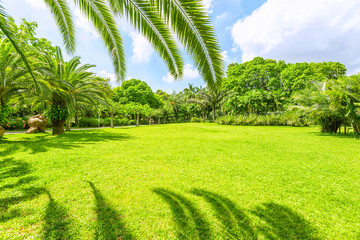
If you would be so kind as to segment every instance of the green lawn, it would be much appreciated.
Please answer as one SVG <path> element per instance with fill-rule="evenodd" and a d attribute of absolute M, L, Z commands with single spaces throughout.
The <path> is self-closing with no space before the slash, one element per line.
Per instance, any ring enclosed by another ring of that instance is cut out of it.
<path fill-rule="evenodd" d="M 352 138 L 318 134 L 319 128 L 217 126 L 213 124 L 179 124 L 130 128 L 75 131 L 56 137 L 47 134 L 25 135 L 6 135 L 0 142 L 0 239 L 211 239 L 360 239 L 360 141 Z"/>

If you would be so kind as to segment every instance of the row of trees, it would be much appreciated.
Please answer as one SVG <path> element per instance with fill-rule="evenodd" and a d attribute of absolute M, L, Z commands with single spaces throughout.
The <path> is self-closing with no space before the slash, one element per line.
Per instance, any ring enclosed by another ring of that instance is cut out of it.
<path fill-rule="evenodd" d="M 36 79 L 34 82 L 28 69 L 9 39 L 5 35 L 1 35 L 0 66 L 1 83 L 0 88 L 0 123 L 5 124 L 10 118 L 23 117 L 39 113 L 46 115 L 50 119 L 54 134 L 63 134 L 65 121 L 66 129 L 70 130 L 71 124 L 79 125 L 79 117 L 111 117 L 111 126 L 113 126 L 113 117 L 135 119 L 138 126 L 141 119 L 147 119 L 156 118 L 156 122 L 179 121 L 189 120 L 194 116 L 201 116 L 205 120 L 212 107 L 214 120 L 215 110 L 222 97 L 203 88 L 195 88 L 190 85 L 184 92 L 168 94 L 160 90 L 155 93 L 144 81 L 133 79 L 123 82 L 121 86 L 112 90 L 108 80 L 97 76 L 90 70 L 95 66 L 88 64 L 81 64 L 80 57 L 73 57 L 69 61 L 65 61 L 60 48 L 52 46 L 51 42 L 35 36 L 36 23 L 31 23 L 23 20 L 19 27 L 10 18 L 8 25 L 19 36 L 17 40 L 19 44 L 28 54 L 27 59 L 32 67 L 32 73 Z"/>

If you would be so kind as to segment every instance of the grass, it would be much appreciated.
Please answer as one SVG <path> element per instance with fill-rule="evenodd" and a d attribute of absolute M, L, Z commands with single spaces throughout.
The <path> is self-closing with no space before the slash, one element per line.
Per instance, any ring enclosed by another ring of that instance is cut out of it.
<path fill-rule="evenodd" d="M 0 239 L 304 239 L 360 239 L 360 141 L 353 138 L 318 134 L 318 128 L 220 126 L 213 124 L 174 124 L 133 128 L 107 129 L 70 132 L 53 138 L 49 133 L 32 135 L 6 135 L 0 142 Z"/>

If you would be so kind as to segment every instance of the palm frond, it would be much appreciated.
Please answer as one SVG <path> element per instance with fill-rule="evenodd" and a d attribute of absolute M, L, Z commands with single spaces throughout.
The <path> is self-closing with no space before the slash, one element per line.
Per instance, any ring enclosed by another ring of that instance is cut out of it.
<path fill-rule="evenodd" d="M 170 26 L 176 34 L 179 40 L 185 47 L 187 51 L 194 61 L 196 66 L 209 88 L 213 88 L 220 84 L 224 73 L 223 68 L 223 58 L 221 54 L 220 48 L 216 38 L 215 32 L 211 24 L 210 19 L 204 8 L 199 0 L 150 0 L 151 4 L 157 6 L 160 14 Z"/>
<path fill-rule="evenodd" d="M 51 13 L 52 11 L 53 16 L 63 38 L 63 41 L 67 51 L 70 53 L 74 53 L 75 51 L 76 42 L 75 37 L 75 29 L 73 23 L 73 18 L 70 9 L 66 0 L 44 0 L 50 9 Z"/>
<path fill-rule="evenodd" d="M 105 45 L 111 57 L 117 78 L 118 81 L 125 79 L 126 73 L 125 57 L 124 52 L 122 39 L 115 21 L 113 14 L 104 0 L 74 0 L 75 4 L 79 6 L 81 10 L 85 15 L 93 24 L 95 28 L 99 34 L 102 38 Z"/>
<path fill-rule="evenodd" d="M 167 65 L 170 72 L 175 79 L 178 79 L 182 77 L 183 67 L 183 61 L 175 40 L 166 24 L 159 14 L 156 7 L 149 4 L 149 1 L 139 0 L 127 0 L 121 1 L 113 0 L 109 0 L 110 4 L 115 12 L 122 16 L 125 16 L 128 20 L 141 34 L 147 38 L 150 43 Z"/>

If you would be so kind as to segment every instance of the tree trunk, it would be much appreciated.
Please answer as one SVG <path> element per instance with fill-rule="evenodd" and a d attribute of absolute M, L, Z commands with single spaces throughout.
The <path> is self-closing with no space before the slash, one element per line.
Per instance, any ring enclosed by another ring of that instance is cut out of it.
<path fill-rule="evenodd" d="M 75 124 L 78 128 L 79 126 L 78 117 L 77 110 L 75 113 Z"/>
<path fill-rule="evenodd" d="M 138 128 L 139 124 L 139 114 L 137 114 L 136 117 L 137 118 L 136 121 L 136 125 Z"/>
<path fill-rule="evenodd" d="M 159 125 L 161 120 L 159 116 L 158 121 L 158 123 Z"/>
<path fill-rule="evenodd" d="M 346 136 L 347 132 L 347 127 L 345 123 L 344 128 L 344 133 Z"/>
<path fill-rule="evenodd" d="M 164 124 L 166 124 L 166 117 L 164 117 Z"/>
<path fill-rule="evenodd" d="M 215 122 L 215 106 L 213 106 L 213 122 Z"/>
<path fill-rule="evenodd" d="M 151 116 L 149 119 L 149 125 L 151 125 Z"/>
<path fill-rule="evenodd" d="M 115 114 L 111 113 L 111 126 L 109 127 L 114 128 L 113 117 L 114 119 L 114 115 Z"/>
<path fill-rule="evenodd" d="M 67 121 L 66 119 L 66 131 L 71 131 L 71 119 L 70 117 Z"/>
<path fill-rule="evenodd" d="M 204 109 L 203 112 L 203 123 L 205 123 L 206 113 Z"/>
<path fill-rule="evenodd" d="M 52 135 L 60 135 L 64 133 L 64 126 L 65 120 L 51 120 L 52 124 Z"/>
<path fill-rule="evenodd" d="M 100 121 L 100 111 L 98 111 L 98 127 L 100 127 L 101 126 Z"/>

